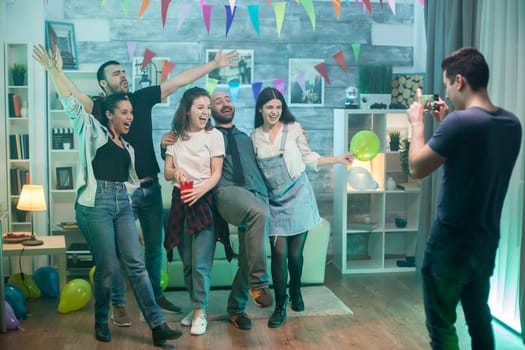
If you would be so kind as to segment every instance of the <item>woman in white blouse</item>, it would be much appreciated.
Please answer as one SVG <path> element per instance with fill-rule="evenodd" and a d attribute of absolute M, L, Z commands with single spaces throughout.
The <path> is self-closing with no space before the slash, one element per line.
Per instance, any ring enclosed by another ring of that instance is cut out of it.
<path fill-rule="evenodd" d="M 300 289 L 303 260 L 303 250 L 308 231 L 320 221 L 320 217 L 313 189 L 305 173 L 306 166 L 316 170 L 321 166 L 339 163 L 347 164 L 353 161 L 353 155 L 348 153 L 337 157 L 322 157 L 310 149 L 301 126 L 289 110 L 283 96 L 277 89 L 268 87 L 262 90 L 257 99 L 255 111 L 254 130 L 251 135 L 258 164 L 269 188 L 271 221 L 270 228 L 270 238 L 272 255 L 271 268 L 276 303 L 276 307 L 268 322 L 268 326 L 272 328 L 280 327 L 286 316 L 286 306 L 288 298 L 286 291 L 289 270 L 290 276 L 290 298 L 293 311 L 304 311 L 304 304 Z"/>

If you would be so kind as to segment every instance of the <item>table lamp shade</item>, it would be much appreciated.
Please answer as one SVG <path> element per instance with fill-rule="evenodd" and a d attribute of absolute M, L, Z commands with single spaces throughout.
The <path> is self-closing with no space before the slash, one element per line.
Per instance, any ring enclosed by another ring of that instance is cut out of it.
<path fill-rule="evenodd" d="M 27 184 L 23 186 L 17 205 L 17 209 L 27 211 L 42 211 L 46 210 L 46 203 L 43 186 L 41 185 L 29 185 Z"/>

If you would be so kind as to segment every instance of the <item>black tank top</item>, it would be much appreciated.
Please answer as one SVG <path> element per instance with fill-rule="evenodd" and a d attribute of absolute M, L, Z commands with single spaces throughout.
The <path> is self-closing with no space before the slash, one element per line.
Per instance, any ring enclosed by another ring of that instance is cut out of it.
<path fill-rule="evenodd" d="M 94 173 L 96 180 L 103 180 L 115 182 L 124 182 L 128 181 L 129 175 L 129 169 L 131 160 L 128 151 L 124 148 L 120 147 L 108 138 L 108 141 L 105 145 L 98 149 L 95 157 L 92 163 Z"/>

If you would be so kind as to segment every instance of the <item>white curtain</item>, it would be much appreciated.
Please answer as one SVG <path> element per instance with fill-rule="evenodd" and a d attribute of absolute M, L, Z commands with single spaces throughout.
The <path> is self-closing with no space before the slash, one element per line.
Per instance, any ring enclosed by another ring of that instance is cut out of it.
<path fill-rule="evenodd" d="M 489 94 L 493 103 L 515 113 L 525 126 L 525 0 L 480 0 L 478 7 L 479 42 L 478 47 L 485 56 L 490 67 L 491 73 L 489 84 Z M 524 279 L 525 267 L 520 261 L 522 236 L 524 225 L 524 209 L 523 205 L 524 191 L 525 160 L 523 142 L 522 148 L 516 165 L 513 174 L 503 209 L 501 223 L 501 238 L 496 261 L 496 267 L 491 283 L 491 293 L 489 301 L 493 316 L 520 333 L 522 328 L 520 321 L 520 301 L 523 307 L 524 300 L 520 298 L 520 289 L 523 296 L 524 290 L 519 285 L 525 286 Z"/>

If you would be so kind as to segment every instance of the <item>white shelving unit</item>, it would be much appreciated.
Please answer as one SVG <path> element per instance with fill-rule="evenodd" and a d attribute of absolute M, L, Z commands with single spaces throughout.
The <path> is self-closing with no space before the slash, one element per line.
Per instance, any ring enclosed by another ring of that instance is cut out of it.
<path fill-rule="evenodd" d="M 77 172 L 78 150 L 78 140 L 72 129 L 69 121 L 60 102 L 57 97 L 56 90 L 52 82 L 48 76 L 48 149 L 49 171 L 49 200 L 50 232 L 56 233 L 55 231 L 60 230 L 60 222 L 71 222 L 75 221 L 75 212 L 74 208 L 75 196 L 75 189 Z M 99 94 L 100 90 L 96 78 L 96 72 L 90 71 L 66 71 L 67 76 L 73 81 L 80 91 L 84 92 L 91 96 Z"/>
<path fill-rule="evenodd" d="M 27 183 L 31 183 L 35 162 L 32 158 L 35 149 L 33 133 L 34 127 L 34 115 L 32 103 L 33 99 L 31 86 L 33 77 L 29 44 L 23 43 L 6 43 L 4 47 L 5 57 L 4 78 L 5 90 L 5 109 L 2 114 L 5 125 L 5 155 L 1 156 L 6 159 L 6 167 L 5 188 L 2 192 L 2 202 L 5 197 L 6 208 L 9 214 L 6 220 L 7 231 L 31 231 L 31 214 L 17 210 L 16 206 L 22 186 Z M 15 81 L 11 70 L 15 64 L 24 66 L 26 70 L 25 77 L 22 81 Z"/>
<path fill-rule="evenodd" d="M 390 176 L 399 184 L 404 181 L 400 163 L 399 151 L 389 151 L 387 139 L 389 130 L 399 130 L 402 137 L 410 137 L 410 130 L 405 111 L 335 109 L 334 114 L 334 154 L 341 154 L 348 151 L 350 142 L 354 134 L 361 130 L 372 130 L 379 137 L 381 144 L 380 151 L 372 160 L 365 162 L 356 161 L 352 166 L 361 166 L 368 170 L 379 186 L 373 190 L 355 190 L 348 182 L 348 175 L 352 165 L 346 167 L 334 167 L 334 213 L 333 220 L 334 248 L 334 261 L 343 274 L 405 271 L 416 270 L 411 262 L 415 254 L 415 248 L 419 225 L 418 219 L 420 196 L 419 185 L 416 181 L 405 185 L 405 189 L 396 188 L 387 190 L 386 181 Z M 401 226 L 404 219 L 406 226 Z"/>

